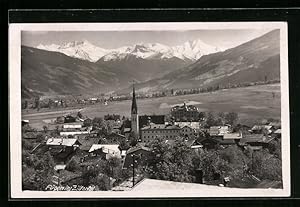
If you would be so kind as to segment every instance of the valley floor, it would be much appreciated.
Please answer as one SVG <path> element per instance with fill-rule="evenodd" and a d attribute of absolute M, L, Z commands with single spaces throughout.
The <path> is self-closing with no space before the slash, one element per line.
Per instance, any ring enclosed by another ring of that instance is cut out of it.
<path fill-rule="evenodd" d="M 168 114 L 172 106 L 186 102 L 197 106 L 200 111 L 227 112 L 235 112 L 239 114 L 239 123 L 251 125 L 258 120 L 271 118 L 280 119 L 281 107 L 281 101 L 280 84 L 270 84 L 268 85 L 260 85 L 242 88 L 225 89 L 213 92 L 178 96 L 165 97 L 146 99 L 138 99 L 137 101 L 139 114 Z M 131 100 L 125 100 L 127 101 L 110 102 L 108 105 L 98 104 L 88 106 L 83 109 L 82 114 L 91 118 L 98 117 L 102 117 L 107 114 L 120 114 L 120 115 L 130 117 Z M 39 112 L 29 113 L 25 111 L 22 111 L 22 119 L 28 119 L 32 127 L 39 128 L 41 129 L 43 125 L 46 125 L 49 121 L 74 110 L 69 108 L 65 110 L 59 110 L 53 109 L 53 111 Z"/>

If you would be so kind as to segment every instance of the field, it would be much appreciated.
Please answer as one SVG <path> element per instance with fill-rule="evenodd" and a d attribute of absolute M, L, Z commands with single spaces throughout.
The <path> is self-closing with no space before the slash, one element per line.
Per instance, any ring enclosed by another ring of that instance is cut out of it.
<path fill-rule="evenodd" d="M 274 84 L 270 85 L 261 85 L 242 88 L 228 89 L 209 93 L 195 94 L 180 96 L 165 97 L 149 99 L 137 99 L 138 109 L 139 115 L 150 114 L 168 114 L 172 106 L 178 104 L 182 104 L 185 102 L 196 105 L 200 111 L 227 112 L 234 112 L 238 113 L 240 122 L 244 124 L 252 124 L 259 120 L 264 119 L 273 118 L 280 119 L 280 105 L 280 84 Z M 131 101 L 128 101 L 112 102 L 107 105 L 98 104 L 89 106 L 83 109 L 81 113 L 89 118 L 102 117 L 107 114 L 112 114 L 114 113 L 130 117 Z M 47 125 L 47 121 L 48 121 L 73 110 L 68 110 L 59 111 L 43 112 L 28 114 L 22 114 L 22 119 L 28 119 L 33 127 L 42 128 L 43 125 Z"/>

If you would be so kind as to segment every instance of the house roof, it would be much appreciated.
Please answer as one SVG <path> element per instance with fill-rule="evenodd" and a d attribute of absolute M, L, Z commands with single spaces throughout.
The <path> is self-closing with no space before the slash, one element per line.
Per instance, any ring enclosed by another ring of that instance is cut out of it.
<path fill-rule="evenodd" d="M 243 137 L 241 133 L 226 133 L 228 134 L 224 134 L 223 137 L 224 140 L 229 139 L 241 139 Z"/>
<path fill-rule="evenodd" d="M 215 139 L 213 138 L 203 137 L 199 139 L 198 140 L 197 142 L 201 143 L 201 144 L 205 142 L 206 141 L 215 142 L 213 143 L 217 143 L 219 142 Z"/>
<path fill-rule="evenodd" d="M 274 126 L 270 125 L 254 125 L 251 130 L 258 130 L 265 129 L 269 130 Z"/>
<path fill-rule="evenodd" d="M 72 128 L 70 129 L 82 128 L 82 123 L 81 122 L 77 123 L 79 122 L 75 123 L 68 123 L 63 125 L 63 128 L 67 129 Z"/>
<path fill-rule="evenodd" d="M 109 139 L 114 138 L 124 138 L 125 140 L 125 136 L 124 135 L 113 132 L 111 134 L 107 135 L 107 138 L 111 138 Z"/>
<path fill-rule="evenodd" d="M 235 144 L 235 140 L 233 139 L 224 139 L 220 140 L 216 140 L 218 141 L 220 145 L 231 145 Z"/>
<path fill-rule="evenodd" d="M 140 130 L 144 130 L 151 129 L 149 130 L 154 129 L 180 129 L 180 127 L 175 125 L 171 125 L 159 124 L 150 123 L 150 125 L 144 127 Z"/>
<path fill-rule="evenodd" d="M 89 131 L 70 131 L 66 132 L 60 132 L 60 135 L 63 136 L 73 135 L 84 134 L 89 134 Z"/>
<path fill-rule="evenodd" d="M 266 143 L 267 141 L 266 137 L 262 134 L 246 134 L 248 135 L 243 135 L 245 136 L 241 139 L 240 140 L 240 144 L 243 144 L 257 142 L 262 142 Z"/>
<path fill-rule="evenodd" d="M 139 150 L 151 151 L 151 149 L 147 147 L 139 145 L 138 146 L 132 147 L 131 148 L 127 150 L 126 154 L 130 154 L 135 152 Z"/>
<path fill-rule="evenodd" d="M 211 126 L 209 130 L 210 135 L 213 136 L 217 135 L 220 136 L 226 134 L 229 129 L 229 127 L 227 126 Z"/>
<path fill-rule="evenodd" d="M 185 144 L 189 147 L 190 147 L 195 143 L 196 139 L 187 139 L 189 140 L 185 140 Z"/>
<path fill-rule="evenodd" d="M 281 125 L 281 123 L 279 122 L 272 122 L 268 124 L 271 126 L 278 127 L 282 126 Z"/>
<path fill-rule="evenodd" d="M 55 171 L 60 170 L 64 170 L 66 167 L 66 165 L 59 164 L 54 166 L 54 170 L 57 170 Z"/>
<path fill-rule="evenodd" d="M 200 127 L 199 122 L 174 122 L 174 125 L 177 125 L 181 128 L 185 127 L 186 126 L 187 126 L 194 129 L 199 129 Z"/>
<path fill-rule="evenodd" d="M 118 144 L 93 144 L 89 151 L 89 152 L 93 152 L 94 151 L 102 148 L 102 151 L 105 153 L 120 153 L 119 146 Z"/>
<path fill-rule="evenodd" d="M 131 130 L 131 128 L 124 128 L 124 132 L 130 132 Z"/>
<path fill-rule="evenodd" d="M 77 139 L 69 138 L 71 139 L 67 138 L 49 138 L 46 143 L 46 145 L 54 145 L 58 146 L 56 145 L 67 146 L 72 146 L 76 144 L 81 145 L 80 141 L 79 143 Z"/>
<path fill-rule="evenodd" d="M 277 134 L 281 134 L 281 129 L 278 129 L 273 133 Z"/>

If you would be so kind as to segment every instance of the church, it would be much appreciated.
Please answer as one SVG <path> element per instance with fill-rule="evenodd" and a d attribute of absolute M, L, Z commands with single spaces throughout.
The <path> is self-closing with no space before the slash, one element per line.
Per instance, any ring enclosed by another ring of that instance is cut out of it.
<path fill-rule="evenodd" d="M 135 86 L 133 85 L 132 99 L 131 112 L 131 120 L 123 123 L 123 132 L 126 137 L 128 137 L 131 132 L 135 132 L 133 133 L 137 136 L 135 137 L 140 137 L 140 129 L 145 126 L 149 124 L 149 122 L 157 124 L 165 124 L 165 115 L 141 115 L 141 117 L 138 113 L 137 101 L 136 100 Z"/>

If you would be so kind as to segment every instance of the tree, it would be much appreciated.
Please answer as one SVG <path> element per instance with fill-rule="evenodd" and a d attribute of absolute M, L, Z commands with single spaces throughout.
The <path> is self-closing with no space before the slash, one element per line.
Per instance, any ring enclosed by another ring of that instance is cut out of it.
<path fill-rule="evenodd" d="M 102 174 L 98 174 L 97 176 L 91 179 L 91 183 L 94 185 L 98 186 L 99 190 L 104 191 L 110 190 L 111 189 L 110 182 L 110 177 L 106 176 L 108 175 Z"/>
<path fill-rule="evenodd" d="M 130 147 L 128 143 L 127 144 L 126 140 L 121 140 L 120 144 L 119 145 L 119 149 L 122 150 L 128 150 Z"/>
<path fill-rule="evenodd" d="M 220 153 L 220 158 L 228 162 L 228 164 L 230 167 L 230 172 L 226 172 L 228 176 L 229 175 L 230 175 L 236 178 L 241 178 L 245 176 L 247 174 L 250 167 L 251 160 L 249 155 L 245 150 L 245 153 L 238 147 L 235 145 L 227 147 L 223 150 L 220 150 L 219 155 Z"/>
<path fill-rule="evenodd" d="M 30 141 L 26 139 L 22 139 L 22 148 L 26 150 L 32 150 L 34 146 L 34 144 Z"/>
<path fill-rule="evenodd" d="M 69 171 L 74 172 L 80 169 L 80 167 L 79 163 L 73 158 L 72 157 L 66 165 L 66 168 L 65 169 Z"/>
<path fill-rule="evenodd" d="M 201 121 L 204 117 L 205 119 L 205 113 L 204 112 L 200 112 L 199 114 L 199 118 Z"/>
<path fill-rule="evenodd" d="M 208 127 L 216 125 L 215 124 L 215 118 L 213 113 L 212 112 L 208 112 L 206 122 L 206 124 Z"/>
<path fill-rule="evenodd" d="M 182 182 L 192 182 L 194 178 L 192 174 L 190 173 L 192 165 L 191 154 L 191 150 L 184 142 L 181 138 L 176 138 L 175 142 L 173 146 L 166 144 L 164 140 L 160 138 L 156 138 L 155 140 L 150 143 L 150 145 L 152 152 L 149 159 L 147 168 L 145 170 L 146 174 L 151 178 L 175 181 Z"/>
<path fill-rule="evenodd" d="M 92 126 L 92 120 L 88 118 L 84 120 L 83 125 L 84 127 L 88 127 Z"/>
<path fill-rule="evenodd" d="M 37 109 L 38 112 L 40 109 L 40 98 L 38 97 L 36 98 L 35 99 L 35 104 L 34 108 Z"/>
<path fill-rule="evenodd" d="M 238 120 L 238 114 L 234 112 L 230 112 L 225 115 L 225 119 L 226 123 L 231 125 L 232 126 L 236 125 L 236 124 Z"/>
<path fill-rule="evenodd" d="M 83 116 L 80 111 L 78 111 L 77 116 L 78 117 L 82 119 L 83 119 Z"/>
<path fill-rule="evenodd" d="M 47 133 L 48 129 L 48 128 L 45 124 L 43 127 L 44 133 Z"/>
<path fill-rule="evenodd" d="M 252 170 L 255 176 L 256 176 L 261 179 L 266 179 L 280 181 L 282 180 L 282 173 L 281 175 L 282 169 L 282 163 L 280 159 L 269 153 L 267 149 L 262 150 L 254 152 L 252 156 Z"/>
<path fill-rule="evenodd" d="M 58 136 L 60 133 L 59 126 L 57 126 L 59 125 L 55 126 L 55 131 Z"/>
<path fill-rule="evenodd" d="M 44 191 L 48 185 L 51 184 L 52 177 L 54 174 L 54 167 L 55 165 L 52 157 L 50 153 L 48 152 L 46 153 L 41 155 L 41 156 L 34 155 L 30 155 L 26 154 L 25 160 L 23 156 L 22 176 L 22 180 L 23 188 L 28 189 Z"/>
<path fill-rule="evenodd" d="M 136 135 L 134 131 L 131 131 L 128 138 L 130 145 L 131 146 L 136 146 L 138 142 L 138 140 L 137 133 Z"/>
<path fill-rule="evenodd" d="M 109 177 L 114 177 L 118 175 L 116 171 L 116 168 L 120 168 L 121 166 L 122 160 L 119 158 L 115 157 L 111 157 L 107 160 L 108 166 L 108 170 L 107 175 L 111 176 Z"/>
<path fill-rule="evenodd" d="M 38 133 L 36 136 L 36 141 L 40 143 L 44 141 L 45 141 L 45 135 L 41 133 Z"/>
<path fill-rule="evenodd" d="M 27 109 L 28 105 L 28 101 L 26 99 L 24 102 L 23 108 L 26 109 Z"/>
<path fill-rule="evenodd" d="M 102 128 L 104 126 L 104 122 L 102 118 L 100 117 L 95 117 L 92 121 L 92 123 L 93 127 L 100 128 Z"/>
<path fill-rule="evenodd" d="M 95 184 L 93 179 L 97 177 L 98 176 L 100 172 L 99 173 L 99 168 L 93 167 L 94 166 L 89 166 L 85 168 L 84 168 L 82 172 L 82 176 L 81 176 L 83 180 L 82 185 L 84 186 L 88 186 L 90 185 Z"/>

